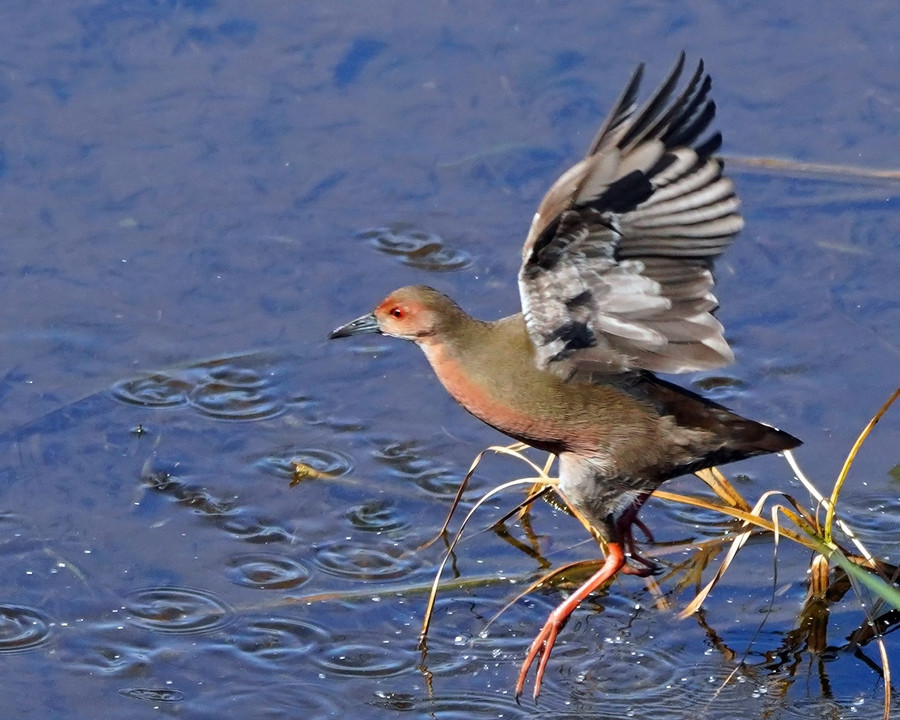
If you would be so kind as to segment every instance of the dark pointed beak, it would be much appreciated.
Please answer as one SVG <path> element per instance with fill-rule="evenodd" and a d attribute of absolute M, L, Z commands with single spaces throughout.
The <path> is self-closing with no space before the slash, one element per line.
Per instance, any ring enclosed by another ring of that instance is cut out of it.
<path fill-rule="evenodd" d="M 367 333 L 381 333 L 379 326 L 374 314 L 368 314 L 339 327 L 331 332 L 328 337 L 331 339 L 345 337 Z"/>

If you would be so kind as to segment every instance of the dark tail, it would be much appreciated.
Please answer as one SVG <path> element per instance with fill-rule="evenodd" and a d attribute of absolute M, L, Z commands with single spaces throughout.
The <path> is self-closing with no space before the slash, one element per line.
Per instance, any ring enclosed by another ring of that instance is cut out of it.
<path fill-rule="evenodd" d="M 749 457 L 754 455 L 780 452 L 800 446 L 803 442 L 786 432 L 766 424 L 744 418 L 723 408 L 720 412 L 728 415 L 721 418 L 721 422 L 728 435 L 728 446 L 743 457 Z"/>
<path fill-rule="evenodd" d="M 658 378 L 650 373 L 642 373 L 633 386 L 633 391 L 655 405 L 662 413 L 674 416 L 680 426 L 707 430 L 715 434 L 722 443 L 704 459 L 705 466 L 728 463 L 757 455 L 780 452 L 797 447 L 803 443 L 799 439 L 783 431 L 760 422 L 747 419 L 701 396 Z"/>

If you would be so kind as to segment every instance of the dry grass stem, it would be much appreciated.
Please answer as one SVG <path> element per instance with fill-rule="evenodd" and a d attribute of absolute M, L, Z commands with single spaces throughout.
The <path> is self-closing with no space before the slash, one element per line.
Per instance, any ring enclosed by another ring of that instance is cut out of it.
<path fill-rule="evenodd" d="M 419 639 L 420 646 L 424 646 L 425 641 L 432 617 L 438 589 L 443 571 L 462 535 L 466 526 L 476 512 L 483 504 L 496 495 L 501 493 L 510 488 L 523 485 L 529 485 L 537 482 L 540 478 L 524 478 L 504 483 L 484 494 L 468 512 L 454 538 L 447 550 L 442 561 L 439 566 L 434 579 L 427 604 Z"/>
<path fill-rule="evenodd" d="M 732 164 L 775 170 L 782 174 L 797 176 L 813 175 L 818 176 L 834 176 L 843 179 L 900 180 L 900 170 L 892 169 L 880 169 L 855 166 L 815 163 L 805 162 L 775 158 L 744 156 L 727 156 L 727 161 Z"/>
<path fill-rule="evenodd" d="M 836 503 L 846 477 L 859 449 L 871 431 L 890 407 L 900 394 L 900 388 L 897 388 L 865 427 L 850 450 L 833 488 L 827 510 L 824 535 L 826 542 L 830 544 Z"/>

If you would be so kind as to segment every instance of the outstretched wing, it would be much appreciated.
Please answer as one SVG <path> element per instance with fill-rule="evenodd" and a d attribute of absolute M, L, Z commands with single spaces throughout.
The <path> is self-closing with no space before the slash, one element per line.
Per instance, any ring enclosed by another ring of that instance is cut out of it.
<path fill-rule="evenodd" d="M 639 111 L 634 106 L 644 67 L 640 65 L 583 159 L 556 181 L 540 203 L 524 247 L 519 283 L 523 312 L 539 365 L 565 377 L 639 369 L 673 373 L 720 367 L 733 361 L 733 353 L 724 338 L 722 325 L 712 315 L 718 304 L 712 292 L 711 260 L 723 252 L 743 225 L 732 182 L 723 175 L 722 161 L 712 156 L 722 143 L 719 132 L 698 143 L 715 115 L 715 104 L 708 98 L 711 82 L 701 61 L 682 92 L 669 102 L 684 67 L 684 52 L 668 77 Z"/>

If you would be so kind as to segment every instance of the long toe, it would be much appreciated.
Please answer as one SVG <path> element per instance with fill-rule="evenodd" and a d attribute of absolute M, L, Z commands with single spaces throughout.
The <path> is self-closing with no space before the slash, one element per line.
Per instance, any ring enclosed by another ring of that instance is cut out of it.
<path fill-rule="evenodd" d="M 639 577 L 648 577 L 661 574 L 665 568 L 654 562 L 640 556 L 632 555 L 631 558 L 641 564 L 641 566 L 629 565 L 622 566 L 621 573 Z"/>
<path fill-rule="evenodd" d="M 516 686 L 516 700 L 521 695 L 528 672 L 535 659 L 539 657 L 535 678 L 535 684 L 533 694 L 534 701 L 538 698 L 543 677 L 554 645 L 559 632 L 567 619 L 571 611 L 561 614 L 561 610 L 566 611 L 563 604 L 551 613 L 541 630 L 532 643 L 520 670 Z"/>
<path fill-rule="evenodd" d="M 539 633 L 530 647 L 519 674 L 516 689 L 517 700 L 524 687 L 525 678 L 534 660 L 540 655 L 535 678 L 534 699 L 537 700 L 546 667 L 559 632 L 568 619 L 581 602 L 623 568 L 625 561 L 622 545 L 616 541 L 609 541 L 607 547 L 607 556 L 603 566 L 568 598 L 553 610 Z"/>

